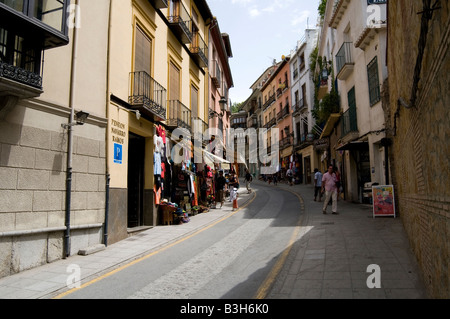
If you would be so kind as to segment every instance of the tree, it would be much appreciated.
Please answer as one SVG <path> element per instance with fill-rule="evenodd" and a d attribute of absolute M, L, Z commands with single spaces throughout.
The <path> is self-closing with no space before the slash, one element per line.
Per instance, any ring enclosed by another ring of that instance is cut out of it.
<path fill-rule="evenodd" d="M 321 0 L 320 5 L 319 3 L 318 11 L 319 15 L 322 20 L 324 19 L 326 9 L 327 1 L 328 0 Z"/>
<path fill-rule="evenodd" d="M 231 111 L 233 113 L 238 113 L 241 109 L 243 102 L 237 103 L 236 102 L 232 104 Z"/>

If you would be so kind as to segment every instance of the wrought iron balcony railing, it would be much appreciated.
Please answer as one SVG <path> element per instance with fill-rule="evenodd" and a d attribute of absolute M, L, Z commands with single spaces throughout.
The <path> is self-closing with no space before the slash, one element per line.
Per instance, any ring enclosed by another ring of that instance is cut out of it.
<path fill-rule="evenodd" d="M 307 108 L 307 104 L 306 104 L 304 99 L 302 98 L 295 103 L 293 107 L 293 116 L 297 116 L 301 114 L 301 112 Z"/>
<path fill-rule="evenodd" d="M 25 84 L 40 90 L 42 90 L 42 78 L 40 75 L 30 71 L 28 71 L 22 68 L 7 64 L 7 63 L 0 62 L 0 78 L 4 78 Z"/>
<path fill-rule="evenodd" d="M 263 108 L 263 110 L 267 109 L 271 104 L 272 106 L 272 103 L 274 103 L 276 99 L 275 94 L 274 94 L 270 96 L 266 103 L 264 103 Z"/>
<path fill-rule="evenodd" d="M 178 100 L 168 100 L 168 109 L 167 126 L 174 128 L 178 127 L 185 128 L 191 131 L 192 127 L 191 122 L 191 110 Z"/>
<path fill-rule="evenodd" d="M 155 118 L 161 120 L 166 120 L 166 100 L 167 92 L 165 88 L 152 78 L 146 71 L 130 72 L 130 85 L 129 104 L 140 111 L 144 117 Z"/>
<path fill-rule="evenodd" d="M 190 50 L 192 54 L 194 59 L 200 67 L 207 67 L 208 65 L 208 48 L 205 42 L 199 33 L 194 33 L 193 36 L 193 40 L 190 47 Z"/>
<path fill-rule="evenodd" d="M 280 149 L 283 149 L 288 147 L 292 145 L 292 138 L 290 137 L 287 137 L 283 138 L 280 142 Z"/>
<path fill-rule="evenodd" d="M 336 57 L 336 65 L 337 77 L 342 80 L 345 80 L 350 72 L 353 71 L 354 63 L 353 55 L 352 52 L 353 48 L 352 50 L 353 43 L 351 42 L 344 42 L 337 54 Z"/>
<path fill-rule="evenodd" d="M 215 60 L 211 62 L 213 62 L 213 65 L 211 69 L 211 77 L 217 89 L 221 87 L 222 76 L 219 63 L 217 60 Z"/>
<path fill-rule="evenodd" d="M 183 4 L 182 1 L 170 0 L 168 2 L 169 9 L 167 18 L 172 29 L 175 34 L 184 44 L 191 43 L 193 39 L 192 28 L 192 18 Z"/>

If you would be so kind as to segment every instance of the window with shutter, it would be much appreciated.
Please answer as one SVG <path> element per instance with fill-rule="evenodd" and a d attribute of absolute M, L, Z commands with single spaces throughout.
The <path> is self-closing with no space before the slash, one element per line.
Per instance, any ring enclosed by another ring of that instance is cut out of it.
<path fill-rule="evenodd" d="M 178 114 L 178 110 L 180 110 L 176 101 L 180 101 L 180 71 L 178 67 L 172 62 L 170 62 L 169 73 L 169 100 L 171 101 L 169 105 L 169 119 L 179 119 L 182 113 Z"/>
<path fill-rule="evenodd" d="M 191 85 L 191 113 L 193 118 L 198 118 L 198 89 L 193 85 Z"/>
<path fill-rule="evenodd" d="M 145 71 L 149 76 L 151 74 L 151 40 L 144 32 L 139 26 L 136 27 L 135 46 L 135 72 Z"/>

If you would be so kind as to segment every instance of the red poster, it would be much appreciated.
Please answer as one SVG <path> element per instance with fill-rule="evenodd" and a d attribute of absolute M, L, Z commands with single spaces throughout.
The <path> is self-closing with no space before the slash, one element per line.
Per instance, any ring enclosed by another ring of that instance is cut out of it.
<path fill-rule="evenodd" d="M 394 188 L 391 184 L 386 186 L 373 186 L 372 191 L 373 198 L 373 202 L 374 218 L 378 216 L 396 216 L 395 211 Z"/>

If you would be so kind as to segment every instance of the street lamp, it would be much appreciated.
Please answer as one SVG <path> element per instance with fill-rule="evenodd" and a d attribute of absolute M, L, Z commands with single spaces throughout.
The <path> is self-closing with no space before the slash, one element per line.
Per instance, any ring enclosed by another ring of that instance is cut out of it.
<path fill-rule="evenodd" d="M 221 110 L 225 110 L 228 103 L 227 99 L 223 96 L 222 96 L 219 102 L 221 109 Z"/>
<path fill-rule="evenodd" d="M 74 126 L 80 125 L 80 126 L 85 124 L 87 119 L 88 118 L 90 114 L 86 112 L 82 111 L 80 111 L 76 113 L 74 117 L 75 117 L 75 122 L 72 121 L 72 122 L 68 124 L 64 123 L 60 125 L 65 129 L 69 129 Z"/>

